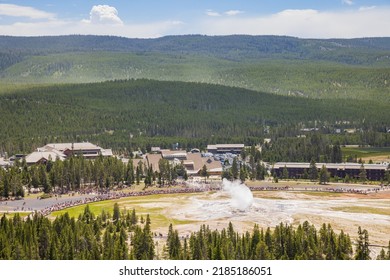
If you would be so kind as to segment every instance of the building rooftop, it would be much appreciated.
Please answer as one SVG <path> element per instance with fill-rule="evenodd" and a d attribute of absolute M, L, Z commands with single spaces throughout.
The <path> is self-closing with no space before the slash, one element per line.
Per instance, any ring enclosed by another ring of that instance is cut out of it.
<path fill-rule="evenodd" d="M 362 168 L 360 163 L 316 163 L 317 168 L 321 168 L 324 164 L 326 168 L 331 169 L 358 169 Z M 284 168 L 285 166 L 288 168 L 310 168 L 310 163 L 288 162 L 278 162 L 273 165 L 273 168 Z M 382 164 L 363 164 L 364 168 L 368 170 L 369 169 L 383 169 L 383 170 L 387 169 L 387 166 Z"/>
<path fill-rule="evenodd" d="M 145 164 L 153 167 L 153 171 L 159 172 L 159 162 L 162 158 L 166 158 L 172 160 L 171 162 L 173 165 L 182 163 L 186 169 L 188 175 L 197 175 L 205 164 L 209 172 L 222 172 L 222 166 L 220 162 L 215 160 L 211 157 L 204 157 L 199 153 L 187 153 L 184 151 L 172 151 L 164 150 L 162 154 L 146 154 L 143 159 L 134 159 L 133 162 L 135 167 L 141 160 Z"/>
<path fill-rule="evenodd" d="M 102 150 L 102 148 L 89 142 L 81 142 L 79 143 L 51 143 L 44 146 L 44 148 L 51 149 L 55 149 L 59 151 L 74 150 L 74 151 L 81 150 Z"/>
<path fill-rule="evenodd" d="M 160 172 L 159 166 L 159 162 L 162 158 L 161 154 L 147 154 L 145 159 L 144 162 L 145 163 L 149 166 L 151 165 L 154 171 Z"/>
<path fill-rule="evenodd" d="M 101 155 L 104 156 L 113 156 L 113 154 L 112 149 L 101 149 Z"/>
<path fill-rule="evenodd" d="M 163 158 L 170 159 L 178 158 L 181 159 L 185 159 L 187 156 L 187 152 L 184 150 L 161 150 L 161 154 Z"/>
<path fill-rule="evenodd" d="M 32 153 L 28 155 L 27 155 L 25 159 L 27 164 L 34 164 L 38 162 L 43 159 L 46 161 L 51 160 L 51 161 L 55 161 L 58 159 L 62 161 L 67 157 L 63 154 L 57 151 L 36 151 Z"/>
<path fill-rule="evenodd" d="M 221 149 L 238 148 L 242 149 L 244 148 L 244 144 L 216 144 L 214 145 L 209 145 L 208 144 L 207 149 Z"/>

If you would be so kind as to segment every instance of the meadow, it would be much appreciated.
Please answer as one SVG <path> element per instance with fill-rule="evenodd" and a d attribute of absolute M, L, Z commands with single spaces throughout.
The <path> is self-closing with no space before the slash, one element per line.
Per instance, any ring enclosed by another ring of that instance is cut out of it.
<path fill-rule="evenodd" d="M 348 158 L 348 157 L 360 159 L 368 163 L 371 159 L 374 162 L 390 162 L 390 147 L 341 147 L 344 158 Z"/>

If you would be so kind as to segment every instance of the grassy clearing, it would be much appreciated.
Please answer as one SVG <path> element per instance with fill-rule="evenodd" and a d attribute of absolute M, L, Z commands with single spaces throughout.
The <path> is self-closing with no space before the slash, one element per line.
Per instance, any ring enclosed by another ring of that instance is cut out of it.
<path fill-rule="evenodd" d="M 253 196 L 256 198 L 266 199 L 275 200 L 284 200 L 288 198 L 282 197 L 281 198 L 278 192 L 271 191 L 273 192 L 263 191 L 253 191 Z"/>
<path fill-rule="evenodd" d="M 101 201 L 88 204 L 91 211 L 94 215 L 100 215 L 104 209 L 104 211 L 113 214 L 114 203 L 118 203 L 121 210 L 130 210 L 135 209 L 138 215 L 146 217 L 147 213 L 150 215 L 152 222 L 152 228 L 168 227 L 170 223 L 176 225 L 189 224 L 193 222 L 189 220 L 182 220 L 174 219 L 166 215 L 165 216 L 164 201 L 175 199 L 178 206 L 184 203 L 185 199 L 192 194 L 183 194 L 177 195 L 157 195 L 145 196 L 131 197 L 114 200 Z M 85 209 L 86 205 L 81 205 L 54 212 L 50 215 L 51 219 L 64 214 L 67 212 L 71 217 L 77 218 Z"/>
<path fill-rule="evenodd" d="M 348 207 L 332 207 L 331 209 L 335 211 L 339 211 L 353 213 L 365 213 L 383 215 L 389 215 L 390 217 L 390 208 L 375 208 L 369 207 L 355 206 L 352 206 Z"/>
<path fill-rule="evenodd" d="M 311 191 L 313 192 L 307 191 L 308 192 L 304 191 L 306 192 L 299 192 L 299 193 L 310 196 L 321 197 L 341 197 L 345 196 L 345 193 L 335 193 L 331 192 Z"/>
<path fill-rule="evenodd" d="M 40 193 L 33 193 L 29 194 L 27 193 L 24 199 L 36 199 L 44 194 L 43 192 L 38 192 Z"/>
<path fill-rule="evenodd" d="M 359 159 L 365 160 L 367 163 L 371 158 L 374 162 L 374 160 L 381 160 L 390 159 L 390 147 L 386 147 L 380 148 L 374 147 L 362 148 L 358 147 L 356 148 L 342 147 L 342 152 L 345 158 L 350 156 L 354 158 L 356 157 Z"/>
<path fill-rule="evenodd" d="M 20 214 L 18 215 L 22 218 L 27 217 L 30 213 L 31 212 L 25 213 L 27 212 L 13 212 L 11 213 L 0 213 L 0 217 L 2 217 L 4 214 L 6 217 L 7 218 L 13 218 L 16 214 Z"/>

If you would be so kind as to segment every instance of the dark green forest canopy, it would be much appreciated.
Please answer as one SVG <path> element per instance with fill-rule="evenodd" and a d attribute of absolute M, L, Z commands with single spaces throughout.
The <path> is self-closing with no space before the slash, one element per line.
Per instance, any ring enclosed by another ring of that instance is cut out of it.
<path fill-rule="evenodd" d="M 231 222 L 227 228 L 218 231 L 204 225 L 184 239 L 179 237 L 179 233 L 170 225 L 165 239 L 159 238 L 158 242 L 166 242 L 162 253 L 156 248 L 151 227 L 152 222 L 147 214 L 146 219 L 137 217 L 135 210 L 120 212 L 117 204 L 113 214 L 104 211 L 97 218 L 86 205 L 83 214 L 79 215 L 78 219 L 72 218 L 67 213 L 58 217 L 53 221 L 40 215 L 35 215 L 24 220 L 17 214 L 11 219 L 7 219 L 4 214 L 0 220 L 0 260 L 71 260 L 75 259 L 102 260 L 123 260 L 127 259 L 146 260 L 160 259 L 183 260 L 222 260 L 226 259 L 237 260 L 261 259 L 272 260 L 366 260 L 370 259 L 369 236 L 367 230 L 358 229 L 358 237 L 356 241 L 356 246 L 352 246 L 352 241 L 349 235 L 343 232 L 337 233 L 333 230 L 330 224 L 324 224 L 318 230 L 308 222 L 299 225 L 295 228 L 289 225 L 281 223 L 273 229 L 263 229 L 254 224 L 253 230 L 242 233 L 235 230 Z M 382 250 L 377 259 L 386 260 L 390 258 L 390 247 Z"/>
<path fill-rule="evenodd" d="M 319 100 L 304 98 L 281 96 L 237 88 L 197 83 L 167 82 L 148 80 L 129 80 L 87 84 L 76 84 L 45 86 L 16 90 L 0 96 L 0 139 L 1 149 L 7 151 L 31 151 L 32 146 L 42 145 L 46 142 L 65 141 L 95 140 L 111 147 L 128 146 L 135 139 L 142 137 L 153 139 L 166 137 L 194 139 L 212 137 L 223 137 L 233 139 L 239 137 L 263 137 L 267 127 L 288 129 L 305 126 L 311 128 L 315 125 L 332 127 L 336 122 L 347 121 L 356 127 L 378 130 L 390 122 L 389 105 L 379 101 L 370 102 L 346 99 L 332 100 Z"/>

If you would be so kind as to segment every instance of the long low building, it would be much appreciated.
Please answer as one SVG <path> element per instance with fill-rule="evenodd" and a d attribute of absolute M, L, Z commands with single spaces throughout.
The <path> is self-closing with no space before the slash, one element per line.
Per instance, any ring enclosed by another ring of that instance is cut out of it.
<path fill-rule="evenodd" d="M 324 165 L 332 177 L 345 178 L 347 174 L 351 178 L 359 178 L 362 166 L 362 164 L 357 163 L 316 163 L 316 166 L 319 171 Z M 272 167 L 274 174 L 280 178 L 282 176 L 284 168 L 286 168 L 288 172 L 289 178 L 294 178 L 298 179 L 304 177 L 305 171 L 309 172 L 310 167 L 310 163 L 284 162 L 277 162 Z M 363 166 L 366 172 L 366 176 L 368 180 L 377 181 L 383 180 L 385 177 L 386 170 L 388 170 L 388 166 L 383 164 L 363 164 Z"/>
<path fill-rule="evenodd" d="M 207 151 L 208 153 L 217 154 L 222 154 L 229 153 L 236 154 L 240 154 L 244 148 L 245 147 L 244 144 L 216 144 L 214 145 L 208 145 L 207 147 Z"/>
<path fill-rule="evenodd" d="M 52 151 L 55 150 L 63 153 L 68 157 L 72 155 L 81 155 L 87 158 L 95 158 L 101 155 L 104 156 L 112 156 L 113 154 L 111 149 L 104 149 L 100 147 L 89 142 L 82 142 L 78 143 L 54 143 L 48 144 L 41 148 L 38 148 L 38 150 Z"/>
<path fill-rule="evenodd" d="M 98 146 L 88 142 L 81 142 L 79 143 L 51 143 L 39 148 L 35 151 L 25 157 L 26 163 L 30 165 L 40 163 L 45 163 L 50 160 L 54 161 L 58 159 L 63 160 L 73 155 L 82 156 L 88 159 L 94 159 L 101 155 L 104 156 L 113 156 L 112 149 L 104 149 Z"/>

